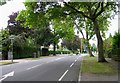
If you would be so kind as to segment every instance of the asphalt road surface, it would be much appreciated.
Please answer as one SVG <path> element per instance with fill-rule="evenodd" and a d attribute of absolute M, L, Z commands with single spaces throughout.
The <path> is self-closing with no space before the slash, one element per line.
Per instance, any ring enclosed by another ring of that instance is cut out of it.
<path fill-rule="evenodd" d="M 0 81 L 4 83 L 6 81 L 25 81 L 23 82 L 32 81 L 78 81 L 80 69 L 81 59 L 82 61 L 82 55 L 72 55 L 74 56 L 66 55 L 60 55 L 58 56 L 48 57 L 36 60 L 26 61 L 21 63 L 17 63 L 9 65 L 0 66 L 2 69 L 2 76 L 0 77 Z"/>

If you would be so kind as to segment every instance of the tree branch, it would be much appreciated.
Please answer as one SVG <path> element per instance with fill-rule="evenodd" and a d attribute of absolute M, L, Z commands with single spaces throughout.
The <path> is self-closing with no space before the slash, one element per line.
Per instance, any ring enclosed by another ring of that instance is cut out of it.
<path fill-rule="evenodd" d="M 83 32 L 75 22 L 75 26 L 76 25 L 78 30 L 79 30 L 83 37 L 84 40 L 85 38 Z"/>
<path fill-rule="evenodd" d="M 66 6 L 70 7 L 70 8 L 76 12 L 81 14 L 85 17 L 89 19 L 93 19 L 92 18 L 84 14 L 84 12 L 80 11 L 73 7 L 69 5 L 65 2 L 64 2 Z"/>
<path fill-rule="evenodd" d="M 98 17 L 104 10 L 105 12 L 105 8 L 109 6 L 108 1 L 107 3 L 103 8 L 104 2 L 102 2 L 101 5 L 101 10 L 95 15 L 94 19 Z"/>
<path fill-rule="evenodd" d="M 100 3 L 99 1 L 97 8 L 96 8 L 94 13 L 93 16 L 96 16 L 94 15 L 98 12 L 97 11 L 100 7 Z"/>

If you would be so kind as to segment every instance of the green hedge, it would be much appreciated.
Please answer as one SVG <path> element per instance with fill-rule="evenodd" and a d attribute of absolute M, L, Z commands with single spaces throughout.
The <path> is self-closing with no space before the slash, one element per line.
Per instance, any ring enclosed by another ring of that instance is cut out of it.
<path fill-rule="evenodd" d="M 105 57 L 110 58 L 111 58 L 112 54 L 112 48 L 108 48 L 110 49 L 105 49 Z"/>
<path fill-rule="evenodd" d="M 117 49 L 113 49 L 112 52 L 112 59 L 118 61 L 120 61 L 120 48 L 115 48 Z"/>
<path fill-rule="evenodd" d="M 56 54 L 62 54 L 60 53 L 65 54 L 70 54 L 72 52 L 68 51 L 56 51 Z M 54 51 L 49 51 L 49 54 L 54 54 Z"/>
<path fill-rule="evenodd" d="M 32 48 L 29 47 L 25 47 L 22 49 L 18 47 L 15 47 L 14 50 L 14 57 L 13 55 L 14 59 L 27 58 L 33 57 L 33 53 L 37 51 L 37 49 L 35 48 L 30 47 Z"/>

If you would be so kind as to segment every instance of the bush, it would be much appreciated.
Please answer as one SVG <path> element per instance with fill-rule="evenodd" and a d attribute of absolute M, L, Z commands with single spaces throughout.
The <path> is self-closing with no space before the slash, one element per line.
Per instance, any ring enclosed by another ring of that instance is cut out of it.
<path fill-rule="evenodd" d="M 115 48 L 117 49 L 113 49 L 112 52 L 112 59 L 118 61 L 120 61 L 120 48 Z"/>
<path fill-rule="evenodd" d="M 56 51 L 56 54 L 62 54 L 60 53 L 65 54 L 70 54 L 72 52 L 68 51 Z M 54 54 L 54 51 L 51 51 L 50 49 L 49 54 Z"/>
<path fill-rule="evenodd" d="M 37 49 L 32 47 L 24 47 L 23 49 L 19 47 L 15 47 L 14 50 L 14 54 L 13 58 L 16 59 L 25 58 L 29 58 L 33 57 L 33 53 L 37 51 Z"/>
<path fill-rule="evenodd" d="M 113 38 L 113 43 L 112 52 L 113 56 L 112 54 L 112 59 L 117 60 L 115 61 L 120 61 L 120 33 L 119 32 L 115 34 Z"/>
<path fill-rule="evenodd" d="M 49 55 L 48 50 L 48 48 L 42 48 L 42 56 L 48 56 Z"/>
<path fill-rule="evenodd" d="M 112 54 L 112 48 L 108 48 L 110 49 L 105 49 L 105 57 L 111 58 Z"/>

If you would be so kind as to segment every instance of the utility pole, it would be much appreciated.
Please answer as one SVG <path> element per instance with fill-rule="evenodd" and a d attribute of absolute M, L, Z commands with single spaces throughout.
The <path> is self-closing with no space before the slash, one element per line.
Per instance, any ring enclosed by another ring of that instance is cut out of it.
<path fill-rule="evenodd" d="M 118 10 L 120 11 L 120 0 L 118 0 Z M 118 22 L 120 21 L 120 13 L 119 11 L 118 14 Z M 118 23 L 118 27 L 118 32 L 120 32 L 120 23 Z"/>
<path fill-rule="evenodd" d="M 11 46 L 12 46 L 10 54 L 11 58 L 11 62 L 13 63 L 13 44 L 15 37 L 15 35 L 11 35 L 12 36 L 9 36 L 10 41 L 11 39 Z"/>
<path fill-rule="evenodd" d="M 82 37 L 81 39 L 81 54 L 82 52 Z"/>

